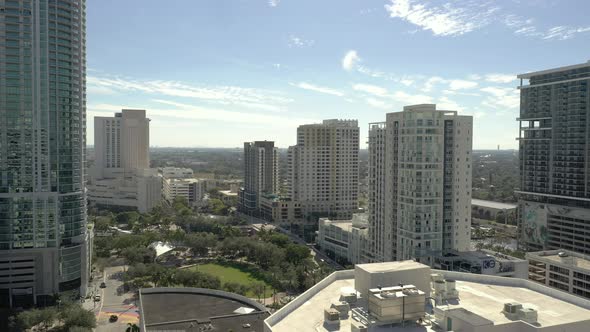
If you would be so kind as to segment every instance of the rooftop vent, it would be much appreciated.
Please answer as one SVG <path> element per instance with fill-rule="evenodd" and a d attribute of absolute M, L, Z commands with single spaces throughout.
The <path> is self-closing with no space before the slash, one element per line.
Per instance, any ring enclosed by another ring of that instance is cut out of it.
<path fill-rule="evenodd" d="M 515 320 L 521 320 L 525 322 L 533 324 L 537 323 L 538 319 L 538 313 L 535 309 L 522 307 L 524 306 L 519 303 L 505 303 L 503 312 L 508 319 Z"/>

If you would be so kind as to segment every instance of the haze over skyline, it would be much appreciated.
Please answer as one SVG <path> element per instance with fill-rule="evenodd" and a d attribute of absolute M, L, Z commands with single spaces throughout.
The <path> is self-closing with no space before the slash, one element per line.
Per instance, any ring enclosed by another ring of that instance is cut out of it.
<path fill-rule="evenodd" d="M 381 0 L 358 1 L 264 0 L 171 1 L 133 0 L 89 0 L 88 5 L 88 118 L 87 144 L 93 144 L 93 116 L 109 116 L 123 108 L 145 108 L 151 121 L 151 145 L 183 147 L 240 147 L 244 141 L 274 140 L 281 149 L 295 143 L 297 126 L 332 118 L 358 119 L 361 130 L 361 148 L 366 148 L 367 123 L 382 121 L 385 113 L 401 111 L 404 105 L 435 102 L 439 109 L 447 109 L 474 116 L 474 149 L 517 148 L 519 95 L 516 74 L 590 61 L 590 24 L 585 16 L 590 7 L 587 1 L 513 0 L 500 2 L 467 0 L 448 3 L 441 1 Z"/>

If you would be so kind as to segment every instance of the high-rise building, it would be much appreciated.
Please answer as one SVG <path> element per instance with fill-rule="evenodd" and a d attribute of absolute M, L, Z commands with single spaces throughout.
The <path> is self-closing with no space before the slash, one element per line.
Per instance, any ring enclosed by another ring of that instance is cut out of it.
<path fill-rule="evenodd" d="M 519 89 L 521 98 L 519 123 L 520 123 L 519 143 L 520 165 L 519 212 L 519 244 L 524 250 L 565 249 L 586 254 L 590 254 L 590 108 L 590 61 L 586 63 L 518 75 L 521 81 Z"/>
<path fill-rule="evenodd" d="M 470 243 L 471 209 L 471 186 L 472 116 L 459 116 L 456 111 L 446 111 L 436 110 L 436 104 L 405 106 L 402 112 L 388 113 L 384 123 L 373 123 L 369 125 L 369 238 L 368 259 L 375 262 L 414 259 L 429 264 L 433 264 L 433 259 L 446 251 L 468 251 Z"/>
<path fill-rule="evenodd" d="M 0 306 L 25 307 L 30 305 L 51 303 L 55 294 L 86 295 L 91 253 L 88 247 L 85 183 L 86 82 L 86 8 L 84 0 L 68 0 L 58 1 L 36 0 L 32 1 L 2 1 L 1 8 L 0 39 L 2 43 L 0 54 Z"/>
<path fill-rule="evenodd" d="M 239 208 L 241 212 L 258 215 L 260 211 L 260 199 L 262 194 L 272 194 L 278 192 L 278 149 L 274 147 L 274 141 L 257 141 L 253 142 L 244 142 L 244 185 L 239 192 Z"/>
<path fill-rule="evenodd" d="M 143 213 L 148 212 L 162 201 L 162 179 L 156 169 L 150 169 L 149 144 L 149 121 L 144 110 L 134 110 L 124 109 L 113 117 L 94 117 L 94 138 L 95 160 L 90 172 L 90 177 L 88 183 L 88 200 L 94 206 L 109 208 L 135 209 Z"/>
<path fill-rule="evenodd" d="M 359 129 L 357 120 L 337 120 L 325 120 L 320 124 L 308 124 L 299 126 L 297 130 L 297 144 L 288 148 L 288 195 L 292 200 L 300 202 L 304 216 L 329 217 L 340 219 L 350 219 L 358 207 L 359 169 Z"/>
<path fill-rule="evenodd" d="M 94 117 L 94 136 L 95 164 L 94 169 L 97 173 L 92 175 L 99 177 L 108 177 L 108 170 L 117 170 L 132 171 L 138 169 L 146 169 L 150 167 L 149 146 L 149 125 L 150 119 L 146 118 L 146 110 L 133 110 L 125 109 L 119 113 L 115 113 L 115 117 Z"/>

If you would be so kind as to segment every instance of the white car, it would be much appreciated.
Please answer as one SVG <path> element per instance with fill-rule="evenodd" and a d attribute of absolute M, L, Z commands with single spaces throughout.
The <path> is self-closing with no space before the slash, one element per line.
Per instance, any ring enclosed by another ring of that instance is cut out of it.
<path fill-rule="evenodd" d="M 101 296 L 99 295 L 95 295 L 94 297 L 94 301 L 96 302 L 100 302 L 101 300 Z"/>

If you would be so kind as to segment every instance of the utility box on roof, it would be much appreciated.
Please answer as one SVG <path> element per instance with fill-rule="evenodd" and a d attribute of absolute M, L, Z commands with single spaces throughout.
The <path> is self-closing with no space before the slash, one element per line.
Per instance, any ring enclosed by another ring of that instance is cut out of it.
<path fill-rule="evenodd" d="M 386 287 L 411 284 L 421 291 L 425 293 L 426 297 L 430 297 L 430 279 L 431 269 L 426 265 L 409 260 L 407 261 L 401 261 L 382 263 L 359 264 L 355 265 L 355 289 L 360 293 L 363 298 L 368 298 L 370 288 Z"/>

